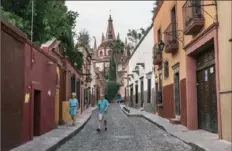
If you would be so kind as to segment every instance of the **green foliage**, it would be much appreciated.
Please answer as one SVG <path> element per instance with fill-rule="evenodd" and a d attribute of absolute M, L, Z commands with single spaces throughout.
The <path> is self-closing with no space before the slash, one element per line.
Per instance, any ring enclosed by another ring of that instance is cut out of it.
<path fill-rule="evenodd" d="M 124 44 L 118 37 L 117 39 L 112 41 L 110 44 L 110 49 L 112 50 L 112 54 L 111 56 L 109 69 L 106 74 L 105 77 L 107 77 L 109 81 L 106 82 L 106 85 L 105 94 L 107 94 L 107 98 L 110 100 L 111 100 L 116 96 L 119 89 L 121 85 L 122 84 L 117 83 L 117 66 L 119 62 L 119 60 L 124 51 Z"/>
<path fill-rule="evenodd" d="M 80 31 L 77 37 L 79 47 L 80 46 L 84 46 L 89 49 L 90 47 L 90 36 L 87 30 L 84 29 Z"/>
<path fill-rule="evenodd" d="M 112 51 L 113 62 L 117 65 L 116 66 L 118 65 L 120 59 L 122 54 L 123 54 L 124 50 L 125 49 L 124 44 L 120 39 L 115 39 L 117 40 L 113 40 L 110 44 L 110 46 L 109 46 Z"/>
<path fill-rule="evenodd" d="M 63 48 L 63 55 L 67 55 L 69 60 L 73 65 L 76 61 L 78 64 L 78 70 L 82 66 L 81 61 L 82 56 L 79 52 L 75 51 L 74 42 L 73 38 L 74 34 L 73 30 L 74 30 L 76 23 L 76 19 L 79 14 L 73 11 L 69 11 L 65 5 L 65 0 L 54 1 L 46 0 L 34 0 L 34 14 L 33 19 L 34 17 L 33 28 L 33 42 L 38 46 L 54 37 L 61 41 L 61 44 Z M 32 0 L 11 0 L 9 1 L 2 1 L 2 6 L 4 10 L 1 16 L 7 20 L 10 23 L 15 25 L 23 31 L 31 38 L 32 12 Z"/>
<path fill-rule="evenodd" d="M 116 69 L 116 63 L 115 65 L 114 57 L 111 57 L 110 62 L 110 64 L 108 72 L 108 79 L 112 81 L 116 81 L 117 80 Z"/>
<path fill-rule="evenodd" d="M 106 88 L 105 92 L 106 90 L 105 94 L 107 94 L 107 99 L 109 100 L 113 100 L 117 94 L 121 85 L 122 84 L 120 84 L 115 81 L 107 81 L 106 84 Z"/>

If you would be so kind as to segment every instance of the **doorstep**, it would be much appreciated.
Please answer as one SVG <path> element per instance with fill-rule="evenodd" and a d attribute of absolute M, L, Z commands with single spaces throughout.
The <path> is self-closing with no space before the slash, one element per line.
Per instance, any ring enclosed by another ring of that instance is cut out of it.
<path fill-rule="evenodd" d="M 190 130 L 186 128 L 186 127 L 182 125 L 178 125 L 170 123 L 168 119 L 163 118 L 155 114 L 137 110 L 133 108 L 124 106 L 130 110 L 131 110 L 132 114 L 135 114 L 141 116 L 160 127 L 166 131 L 173 136 L 178 138 L 186 143 L 191 145 L 192 146 L 197 146 L 201 148 L 206 151 L 231 151 L 232 146 L 231 142 L 230 142 L 223 140 L 218 139 L 218 134 L 214 134 L 204 130 Z M 130 116 L 130 113 L 127 113 L 128 116 Z M 122 106 L 121 109 L 123 110 Z"/>
<path fill-rule="evenodd" d="M 43 135 L 36 137 L 34 137 L 34 139 L 30 141 L 11 150 L 9 151 L 48 151 L 53 150 L 57 148 L 61 145 L 67 141 L 73 136 L 79 132 L 84 126 L 87 123 L 91 116 L 93 111 L 97 108 L 95 107 L 91 107 L 86 110 L 82 112 L 82 114 L 77 116 L 77 118 L 76 125 L 74 126 L 71 125 L 71 122 L 68 122 L 68 124 L 63 125 Z"/>
<path fill-rule="evenodd" d="M 181 122 L 180 118 L 171 118 L 169 119 L 170 123 L 175 124 L 181 124 Z"/>

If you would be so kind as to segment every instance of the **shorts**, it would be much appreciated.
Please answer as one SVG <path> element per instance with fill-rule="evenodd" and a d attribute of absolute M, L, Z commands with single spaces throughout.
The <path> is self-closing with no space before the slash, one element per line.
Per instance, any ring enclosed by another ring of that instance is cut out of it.
<path fill-rule="evenodd" d="M 99 113 L 98 115 L 98 119 L 101 121 L 102 120 L 106 120 L 107 118 L 107 113 L 101 114 L 103 113 Z"/>
<path fill-rule="evenodd" d="M 100 113 L 98 114 L 98 118 L 100 121 L 104 119 L 103 115 L 104 114 Z"/>

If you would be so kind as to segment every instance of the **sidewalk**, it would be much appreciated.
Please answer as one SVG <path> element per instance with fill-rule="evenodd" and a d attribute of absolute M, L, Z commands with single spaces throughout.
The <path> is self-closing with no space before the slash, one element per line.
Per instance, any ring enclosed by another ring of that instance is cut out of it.
<path fill-rule="evenodd" d="M 231 151 L 232 146 L 230 142 L 223 140 L 218 139 L 218 135 L 202 130 L 188 130 L 185 126 L 181 125 L 172 124 L 166 119 L 154 114 L 128 107 L 124 105 L 120 105 L 121 108 L 124 113 L 129 116 L 138 116 L 142 117 L 155 124 L 169 133 L 175 137 L 176 137 L 195 148 L 197 148 L 206 151 Z M 125 107 L 130 111 L 129 113 L 125 110 L 122 108 Z"/>
<path fill-rule="evenodd" d="M 90 107 L 89 109 L 85 110 L 82 114 L 77 117 L 76 125 L 74 126 L 71 125 L 71 123 L 65 124 L 67 125 L 58 126 L 58 128 L 51 131 L 45 134 L 38 137 L 36 137 L 32 140 L 22 145 L 11 150 L 12 151 L 49 151 L 54 150 L 67 141 L 73 136 L 79 132 L 84 126 L 87 123 L 91 116 L 93 111 L 97 108 L 95 107 Z"/>

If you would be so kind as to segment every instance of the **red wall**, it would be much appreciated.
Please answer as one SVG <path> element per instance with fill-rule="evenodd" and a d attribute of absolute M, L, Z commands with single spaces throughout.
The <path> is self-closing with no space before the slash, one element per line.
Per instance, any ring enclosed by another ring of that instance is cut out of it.
<path fill-rule="evenodd" d="M 182 79 L 180 82 L 180 88 L 181 92 L 180 90 L 181 100 L 181 124 L 187 126 L 187 106 L 186 102 L 187 104 L 186 100 L 187 102 L 186 97 L 186 79 Z"/>
<path fill-rule="evenodd" d="M 163 101 L 163 107 L 159 108 L 158 111 L 158 112 L 161 117 L 168 118 L 168 119 L 170 118 L 174 118 L 174 105 L 173 100 L 174 102 L 173 98 L 174 100 L 173 91 L 173 84 L 169 84 L 171 85 L 167 85 L 163 87 L 163 97 L 162 95 Z"/>
<path fill-rule="evenodd" d="M 24 53 L 23 55 L 24 47 L 24 42 L 26 37 L 25 34 L 13 27 L 6 23 L 1 21 L 1 37 L 0 35 L 1 41 L 1 146 L 0 151 L 8 151 L 12 148 L 17 146 L 21 144 L 21 136 L 22 118 L 24 99 Z"/>
<path fill-rule="evenodd" d="M 40 113 L 40 117 L 39 134 L 43 134 L 55 128 L 54 111 L 54 105 L 56 86 L 56 64 L 51 65 L 47 63 L 52 60 L 49 57 L 39 49 L 34 47 L 35 46 L 31 46 L 30 42 L 26 42 L 25 45 L 25 52 L 24 50 L 25 58 L 25 93 L 30 93 L 31 95 L 29 103 L 25 103 L 24 106 L 23 130 L 23 142 L 25 142 L 33 138 L 33 128 L 34 108 L 33 110 L 34 102 L 33 98 L 34 96 L 34 90 L 38 90 L 41 91 L 41 100 L 40 104 L 41 108 Z M 51 93 L 49 97 L 48 93 L 49 89 Z M 33 58 L 34 62 L 32 63 Z"/>

